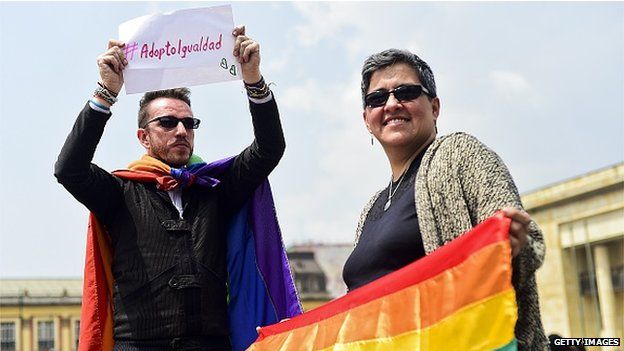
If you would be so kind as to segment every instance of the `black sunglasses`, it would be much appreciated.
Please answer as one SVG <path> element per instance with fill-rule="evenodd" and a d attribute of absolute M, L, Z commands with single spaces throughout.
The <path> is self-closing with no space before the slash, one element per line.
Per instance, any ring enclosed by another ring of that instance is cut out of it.
<path fill-rule="evenodd" d="M 186 129 L 197 129 L 200 124 L 200 120 L 196 118 L 190 117 L 186 117 L 181 119 L 171 116 L 161 116 L 163 117 L 158 117 L 151 120 L 145 123 L 144 128 L 149 124 L 153 122 L 159 122 L 159 124 L 162 128 L 170 130 L 171 129 L 177 128 L 179 122 L 181 122 Z"/>
<path fill-rule="evenodd" d="M 429 91 L 421 85 L 403 85 L 389 91 L 383 90 L 378 90 L 370 93 L 366 95 L 364 100 L 367 107 L 377 107 L 384 106 L 389 98 L 390 94 L 393 94 L 396 99 L 401 102 L 413 100 L 419 97 L 423 92 L 428 95 L 430 95 Z"/>

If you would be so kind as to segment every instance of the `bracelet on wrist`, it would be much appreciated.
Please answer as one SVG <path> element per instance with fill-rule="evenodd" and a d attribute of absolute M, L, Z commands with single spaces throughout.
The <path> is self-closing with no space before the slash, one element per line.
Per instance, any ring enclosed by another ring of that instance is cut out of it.
<path fill-rule="evenodd" d="M 244 84 L 248 97 L 256 99 L 262 99 L 270 95 L 270 90 L 262 75 L 260 81 L 252 84 L 244 83 Z"/>
<path fill-rule="evenodd" d="M 119 100 L 114 96 L 112 92 L 111 92 L 107 89 L 100 86 L 98 86 L 94 92 L 94 95 L 102 99 L 112 105 Z"/>
<path fill-rule="evenodd" d="M 100 87 L 104 89 L 114 97 L 118 97 L 118 91 L 117 93 L 112 91 L 112 90 L 105 86 L 103 82 L 98 81 L 98 83 L 97 83 Z"/>
<path fill-rule="evenodd" d="M 88 102 L 88 103 L 91 108 L 92 109 L 99 112 L 107 114 L 110 114 L 110 108 L 107 106 L 99 102 L 94 99 L 90 99 Z"/>
<path fill-rule="evenodd" d="M 257 82 L 253 83 L 247 83 L 247 82 L 243 80 L 245 86 L 256 87 L 262 86 L 264 83 L 264 79 L 262 75 L 261 75 L 259 80 Z"/>
<path fill-rule="evenodd" d="M 110 110 L 110 107 L 100 103 L 97 101 L 93 99 L 91 99 L 88 101 L 97 107 L 104 110 Z"/>

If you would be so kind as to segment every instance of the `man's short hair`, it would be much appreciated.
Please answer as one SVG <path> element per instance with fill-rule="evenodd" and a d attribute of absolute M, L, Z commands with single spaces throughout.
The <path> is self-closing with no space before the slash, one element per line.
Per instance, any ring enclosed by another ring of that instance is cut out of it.
<path fill-rule="evenodd" d="M 191 106 L 190 95 L 191 93 L 189 89 L 184 87 L 185 88 L 179 88 L 163 90 L 153 91 L 145 93 L 141 99 L 139 104 L 138 121 L 138 127 L 141 128 L 145 127 L 145 123 L 147 122 L 148 114 L 147 107 L 149 103 L 156 99 L 165 97 L 166 98 L 171 98 L 180 100 Z"/>
<path fill-rule="evenodd" d="M 370 85 L 371 78 L 374 72 L 389 66 L 399 63 L 403 63 L 407 64 L 414 69 L 417 74 L 422 85 L 430 92 L 429 97 L 431 99 L 437 96 L 436 87 L 433 72 L 427 63 L 414 54 L 406 50 L 394 49 L 389 49 L 369 56 L 365 61 L 362 70 L 362 80 L 361 84 L 362 96 L 364 107 L 366 107 L 364 100 Z"/>

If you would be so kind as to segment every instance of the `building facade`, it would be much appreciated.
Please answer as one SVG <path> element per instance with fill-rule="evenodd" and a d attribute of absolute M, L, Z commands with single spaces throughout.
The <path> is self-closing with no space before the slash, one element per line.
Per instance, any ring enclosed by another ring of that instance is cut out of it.
<path fill-rule="evenodd" d="M 347 287 L 343 280 L 342 271 L 345 263 L 352 251 L 354 247 L 353 243 L 337 244 L 331 244 L 317 243 L 315 244 L 309 243 L 290 246 L 288 250 L 289 253 L 300 252 L 313 252 L 315 260 L 325 275 L 326 279 L 326 289 L 332 299 L 342 296 L 347 293 Z"/>
<path fill-rule="evenodd" d="M 326 289 L 327 281 L 326 276 L 316 260 L 314 252 L 310 251 L 302 251 L 292 252 L 288 251 L 288 257 L 298 295 L 302 304 L 304 311 L 307 311 L 323 304 L 330 300 L 331 298 Z"/>
<path fill-rule="evenodd" d="M 544 326 L 547 333 L 555 333 L 567 337 L 624 337 L 624 162 L 616 165 L 564 181 L 523 195 L 522 199 L 526 209 L 543 230 L 547 248 L 545 262 L 537 273 L 537 279 Z"/>
<path fill-rule="evenodd" d="M 0 283 L 0 351 L 73 351 L 77 350 L 80 322 L 80 311 L 82 291 L 82 279 L 3 279 Z"/>

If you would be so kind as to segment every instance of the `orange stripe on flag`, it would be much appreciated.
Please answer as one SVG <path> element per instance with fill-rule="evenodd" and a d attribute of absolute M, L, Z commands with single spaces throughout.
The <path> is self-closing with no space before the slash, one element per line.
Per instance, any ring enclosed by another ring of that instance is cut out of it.
<path fill-rule="evenodd" d="M 112 294 L 112 274 L 110 268 L 112 259 L 109 240 L 105 231 L 95 216 L 90 213 L 87 237 L 87 244 L 81 314 L 79 351 L 108 351 L 113 349 L 112 317 L 112 308 L 110 301 Z"/>
<path fill-rule="evenodd" d="M 492 295 L 511 290 L 511 271 L 504 261 L 509 260 L 508 243 L 498 242 L 485 247 L 460 264 L 438 275 L 423 282 L 375 300 L 324 320 L 322 326 L 315 324 L 298 328 L 289 333 L 282 333 L 258 342 L 253 350 L 277 350 L 287 343 L 293 345 L 302 345 L 310 343 L 309 336 L 316 335 L 311 350 L 319 350 L 324 349 L 336 343 L 346 343 L 369 339 L 389 337 L 412 331 L 429 327 L 472 303 L 486 299 Z M 485 275 L 481 270 L 491 265 L 491 270 Z M 416 314 L 420 318 L 413 318 Z"/>
<path fill-rule="evenodd" d="M 496 350 L 508 344 L 514 337 L 514 331 L 513 326 L 516 320 L 516 313 L 500 313 L 500 311 L 514 311 L 516 307 L 515 302 L 515 295 L 512 289 L 470 305 L 430 327 L 408 331 L 408 332 L 389 337 L 383 337 L 347 343 L 337 343 L 320 351 L 381 351 L 394 350 L 427 351 L 453 350 L 470 351 Z M 299 345 L 294 351 L 314 350 L 303 345 Z M 474 325 L 485 326 L 480 328 L 465 327 Z"/>
<path fill-rule="evenodd" d="M 511 251 L 508 240 L 509 220 L 499 213 L 435 252 L 397 271 L 387 275 L 340 298 L 309 312 L 285 322 L 262 328 L 259 333 L 259 337 L 249 350 L 259 351 L 264 350 L 351 350 L 354 345 L 369 345 L 365 349 L 376 350 L 398 340 L 411 343 L 410 349 L 438 349 L 444 345 L 444 336 L 451 336 L 456 332 L 443 326 L 449 326 L 466 335 L 481 335 L 477 341 L 483 345 L 504 345 L 513 340 L 513 331 L 516 318 L 515 296 L 511 282 Z M 489 321 L 497 321 L 494 325 L 461 324 L 467 321 Z M 421 347 L 434 335 L 439 335 L 435 339 L 443 344 Z M 496 296 L 505 298 L 492 300 Z"/>

